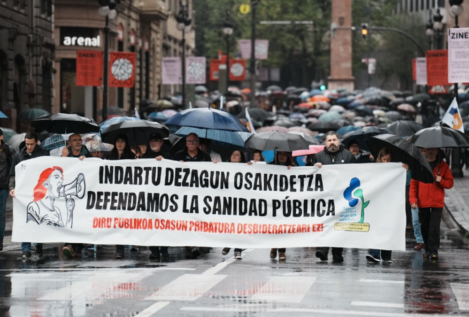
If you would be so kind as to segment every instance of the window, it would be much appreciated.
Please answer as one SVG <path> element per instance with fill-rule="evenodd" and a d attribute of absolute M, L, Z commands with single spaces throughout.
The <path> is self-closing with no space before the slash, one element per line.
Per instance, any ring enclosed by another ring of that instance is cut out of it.
<path fill-rule="evenodd" d="M 52 14 L 52 0 L 41 0 L 41 14 L 48 16 L 51 16 Z"/>
<path fill-rule="evenodd" d="M 414 0 L 410 0 L 410 5 L 409 12 L 413 12 L 414 8 Z"/>

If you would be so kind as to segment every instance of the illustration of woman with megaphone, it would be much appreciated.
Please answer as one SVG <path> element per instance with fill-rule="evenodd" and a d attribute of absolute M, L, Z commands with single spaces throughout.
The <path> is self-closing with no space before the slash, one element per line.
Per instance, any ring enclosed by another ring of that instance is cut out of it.
<path fill-rule="evenodd" d="M 34 189 L 34 198 L 32 202 L 27 205 L 27 218 L 26 222 L 34 221 L 38 224 L 43 224 L 61 227 L 73 227 L 73 211 L 75 207 L 75 202 L 72 196 L 83 198 L 85 193 L 85 182 L 84 175 L 80 173 L 74 181 L 69 184 L 63 185 L 64 177 L 62 168 L 55 165 L 54 167 L 45 169 L 40 175 L 37 184 Z M 62 211 L 55 205 L 56 199 L 65 197 L 67 214 L 63 215 Z"/>

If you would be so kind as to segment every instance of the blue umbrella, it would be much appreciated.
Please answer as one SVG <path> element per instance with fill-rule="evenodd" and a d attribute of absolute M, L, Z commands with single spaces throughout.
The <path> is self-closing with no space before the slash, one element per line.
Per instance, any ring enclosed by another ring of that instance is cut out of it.
<path fill-rule="evenodd" d="M 105 121 L 100 124 L 100 132 L 103 133 L 110 125 L 123 122 L 126 121 L 136 121 L 141 120 L 135 117 L 127 117 L 123 116 L 125 117 L 115 117 Z"/>
<path fill-rule="evenodd" d="M 240 132 L 221 130 L 208 129 L 204 129 L 189 127 L 183 127 L 174 133 L 179 136 L 186 136 L 191 133 L 195 133 L 201 138 L 209 139 L 214 141 L 226 143 L 242 147 L 244 147 L 245 140 L 247 140 L 252 134 L 248 132 Z"/>
<path fill-rule="evenodd" d="M 152 120 L 153 121 L 159 121 L 163 122 L 167 120 L 168 120 L 168 116 L 167 116 L 162 112 L 153 112 L 148 115 L 148 119 Z"/>
<path fill-rule="evenodd" d="M 292 113 L 289 115 L 289 119 L 296 120 L 306 120 L 306 117 L 301 113 Z"/>
<path fill-rule="evenodd" d="M 459 101 L 468 101 L 469 99 L 469 94 L 465 93 L 459 93 L 458 96 Z"/>
<path fill-rule="evenodd" d="M 50 137 L 44 140 L 40 145 L 42 149 L 50 151 L 54 149 L 66 146 L 66 141 L 62 134 L 55 134 Z"/>
<path fill-rule="evenodd" d="M 359 129 L 359 128 L 355 126 L 349 125 L 350 126 L 346 126 L 342 127 L 336 131 L 339 135 L 344 135 L 348 133 Z"/>
<path fill-rule="evenodd" d="M 245 126 L 241 122 L 238 118 L 226 112 L 214 109 L 200 108 L 195 109 L 187 109 L 177 114 L 164 123 L 167 125 L 182 126 L 209 129 L 233 131 L 240 131 L 249 132 Z"/>
<path fill-rule="evenodd" d="M 311 90 L 309 94 L 311 98 L 312 97 L 318 95 L 323 95 L 323 92 L 322 91 L 317 89 L 312 89 L 314 90 Z"/>
<path fill-rule="evenodd" d="M 353 101 L 353 102 L 349 104 L 347 108 L 352 109 L 359 106 L 363 106 L 363 103 L 359 101 Z"/>
<path fill-rule="evenodd" d="M 344 98 L 339 98 L 335 103 L 335 104 L 343 106 L 346 106 L 350 104 L 353 100 L 349 99 L 350 98 L 346 98 L 342 97 Z"/>
<path fill-rule="evenodd" d="M 0 119 L 3 118 L 8 118 L 4 113 L 0 111 Z"/>

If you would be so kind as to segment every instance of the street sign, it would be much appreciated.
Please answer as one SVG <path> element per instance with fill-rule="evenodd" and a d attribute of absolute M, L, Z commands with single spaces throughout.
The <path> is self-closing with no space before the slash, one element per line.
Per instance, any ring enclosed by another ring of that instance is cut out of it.
<path fill-rule="evenodd" d="M 250 11 L 250 4 L 241 4 L 239 8 L 240 13 L 245 15 L 249 13 Z"/>
<path fill-rule="evenodd" d="M 76 60 L 76 86 L 93 86 L 98 87 L 102 86 L 103 74 L 103 55 L 102 51 L 77 51 Z"/>

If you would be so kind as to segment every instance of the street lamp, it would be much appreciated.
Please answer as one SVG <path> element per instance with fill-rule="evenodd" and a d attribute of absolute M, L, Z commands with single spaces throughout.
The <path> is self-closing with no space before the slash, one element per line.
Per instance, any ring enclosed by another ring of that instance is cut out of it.
<path fill-rule="evenodd" d="M 230 36 L 232 35 L 233 31 L 233 26 L 230 22 L 226 21 L 225 20 L 223 27 L 223 32 L 226 36 L 226 63 L 226 90 L 228 93 L 229 84 L 229 80 L 230 70 L 229 66 L 230 52 Z"/>
<path fill-rule="evenodd" d="M 451 171 L 454 177 L 463 177 L 463 172 L 460 163 L 461 150 L 459 148 L 455 148 L 452 152 L 451 167 Z M 455 18 L 455 24 L 454 28 L 459 28 L 458 21 L 458 17 L 462 14 L 463 10 L 462 4 L 464 0 L 449 0 L 449 4 L 451 5 L 450 14 Z M 458 103 L 458 84 L 456 81 L 454 84 L 454 95 Z"/>
<path fill-rule="evenodd" d="M 182 103 L 184 108 L 186 105 L 186 65 L 185 41 L 186 43 L 185 37 L 185 33 L 190 31 L 190 25 L 192 21 L 189 19 L 188 4 L 184 5 L 183 6 L 182 1 L 180 1 L 180 11 L 176 17 L 177 25 L 178 30 L 182 31 L 182 76 Z"/>
<path fill-rule="evenodd" d="M 436 33 L 436 49 L 439 49 L 440 47 L 440 34 L 443 29 L 443 22 L 442 24 L 443 17 L 441 14 L 439 9 L 437 9 L 436 13 L 433 17 L 433 28 Z"/>
<path fill-rule="evenodd" d="M 102 119 L 103 121 L 107 120 L 108 89 L 108 79 L 109 47 L 109 35 L 110 31 L 109 26 L 109 19 L 115 19 L 117 15 L 115 8 L 118 0 L 98 0 L 100 7 L 98 10 L 99 15 L 105 17 L 105 25 L 104 32 L 105 36 L 104 38 L 104 42 L 103 75 L 103 96 Z"/>

